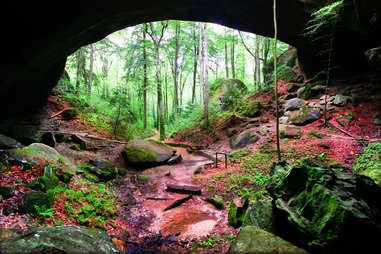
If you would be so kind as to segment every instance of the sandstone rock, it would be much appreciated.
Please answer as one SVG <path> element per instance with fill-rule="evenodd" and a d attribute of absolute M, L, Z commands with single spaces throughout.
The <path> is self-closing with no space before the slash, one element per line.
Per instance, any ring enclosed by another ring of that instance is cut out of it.
<path fill-rule="evenodd" d="M 308 254 L 305 250 L 301 249 L 277 236 L 269 232 L 263 230 L 258 227 L 254 226 L 246 226 L 241 229 L 237 237 L 232 243 L 228 253 L 232 254 L 236 254 L 241 253 L 241 254 L 252 253 L 280 254 Z"/>
<path fill-rule="evenodd" d="M 363 251 L 369 253 L 378 246 L 378 237 L 381 233 L 381 202 L 379 198 L 381 194 L 381 188 L 368 177 L 343 173 L 335 171 L 324 165 L 316 162 L 307 161 L 300 165 L 290 165 L 284 162 L 274 164 L 271 169 L 271 179 L 267 188 L 274 201 L 275 206 L 274 210 L 276 225 L 276 231 L 282 237 L 313 252 L 320 253 L 358 253 Z"/>
<path fill-rule="evenodd" d="M 249 103 L 250 104 L 244 106 L 242 110 L 242 114 L 245 116 L 252 117 L 257 117 L 259 116 L 261 112 L 259 111 L 263 108 L 262 107 L 261 103 L 253 101 Z"/>
<path fill-rule="evenodd" d="M 50 227 L 36 228 L 24 234 L 13 239 L 5 240 L 0 243 L 1 254 L 12 254 L 16 253 L 21 254 L 46 253 L 74 254 L 87 253 L 112 254 L 121 253 L 119 249 L 114 245 L 107 233 L 99 229 L 76 226 L 58 226 L 54 227 Z"/>
<path fill-rule="evenodd" d="M 298 89 L 297 93 L 297 97 L 305 100 L 309 99 L 311 96 L 312 95 L 311 88 L 309 85 L 306 85 Z"/>
<path fill-rule="evenodd" d="M 194 194 L 198 195 L 201 194 L 202 186 L 200 185 L 181 184 L 172 183 L 168 183 L 167 186 L 167 190 L 177 192 L 183 193 Z"/>
<path fill-rule="evenodd" d="M 274 219 L 273 208 L 271 200 L 267 199 L 265 200 L 258 200 L 250 204 L 246 213 L 245 220 L 244 218 L 243 226 L 256 226 L 268 232 L 273 233 L 275 232 L 274 223 Z"/>
<path fill-rule="evenodd" d="M 249 203 L 247 199 L 245 197 L 242 201 L 242 206 L 238 206 L 234 200 L 230 203 L 230 206 L 228 216 L 228 221 L 229 225 L 235 228 L 237 228 L 241 226 L 245 218 L 245 216 Z"/>
<path fill-rule="evenodd" d="M 321 116 L 320 110 L 319 110 L 315 108 L 311 108 L 303 106 L 300 110 L 293 113 L 292 114 L 291 119 L 291 123 L 295 124 L 296 125 L 305 125 L 313 122 L 319 119 Z"/>
<path fill-rule="evenodd" d="M 18 141 L 14 139 L 4 135 L 0 134 L 0 148 L 18 148 L 22 146 Z"/>
<path fill-rule="evenodd" d="M 233 150 L 234 149 L 242 148 L 250 144 L 257 142 L 259 139 L 259 137 L 251 130 L 247 130 L 235 136 L 233 136 L 230 140 L 230 146 Z"/>
<path fill-rule="evenodd" d="M 284 105 L 284 110 L 287 111 L 292 110 L 296 110 L 307 104 L 308 103 L 304 100 L 299 98 L 292 98 L 294 99 L 287 100 Z"/>

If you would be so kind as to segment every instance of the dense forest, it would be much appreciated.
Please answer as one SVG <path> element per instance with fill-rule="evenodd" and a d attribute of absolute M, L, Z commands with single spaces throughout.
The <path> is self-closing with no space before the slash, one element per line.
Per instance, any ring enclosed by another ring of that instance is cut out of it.
<path fill-rule="evenodd" d="M 203 1 L 190 1 L 186 4 L 168 0 L 156 0 L 166 8 L 169 3 L 174 10 L 155 10 L 111 0 L 107 2 L 95 0 L 79 13 L 64 12 L 65 21 L 59 14 L 50 16 L 50 24 L 37 18 L 27 19 L 29 11 L 23 13 L 25 20 L 37 25 L 23 32 L 22 48 L 9 58 L 5 71 L 17 68 L 17 73 L 0 75 L 0 97 L 10 97 L 14 103 L 4 106 L 7 111 L 0 120 L 0 254 L 63 253 L 67 254 L 100 253 L 259 253 L 314 253 L 321 254 L 375 252 L 381 232 L 381 42 L 372 36 L 380 25 L 376 2 L 371 0 L 303 1 L 226 1 L 205 17 Z M 209 21 L 199 22 L 161 19 L 166 12 L 165 18 L 184 16 L 184 20 Z"/>

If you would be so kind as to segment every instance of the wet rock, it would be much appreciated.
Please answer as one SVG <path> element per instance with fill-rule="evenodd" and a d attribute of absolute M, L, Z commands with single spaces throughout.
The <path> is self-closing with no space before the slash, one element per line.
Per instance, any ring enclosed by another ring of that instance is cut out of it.
<path fill-rule="evenodd" d="M 250 204 L 246 213 L 245 220 L 244 218 L 243 226 L 256 226 L 268 232 L 274 233 L 275 232 L 274 223 L 274 219 L 273 208 L 271 200 L 265 199 L 267 200 L 258 200 Z"/>
<path fill-rule="evenodd" d="M 300 110 L 293 113 L 292 112 L 291 119 L 291 123 L 292 123 L 296 125 L 302 125 L 302 126 L 313 122 L 319 119 L 321 116 L 320 110 L 316 108 L 311 108 L 304 106 L 300 109 Z"/>
<path fill-rule="evenodd" d="M 237 228 L 241 226 L 245 218 L 245 216 L 249 203 L 247 199 L 245 197 L 242 201 L 243 205 L 242 206 L 238 206 L 234 200 L 230 203 L 230 206 L 228 216 L 228 221 L 229 225 L 235 228 Z"/>
<path fill-rule="evenodd" d="M 55 226 L 57 227 L 36 228 L 24 234 L 13 239 L 3 241 L 0 244 L 1 253 L 6 254 L 12 254 L 16 253 L 21 254 L 46 253 L 75 254 L 86 253 L 108 254 L 117 253 L 122 253 L 113 243 L 111 239 L 107 234 L 107 233 L 99 229 L 76 226 Z"/>
<path fill-rule="evenodd" d="M 71 107 L 70 108 L 66 108 L 66 109 L 62 111 L 61 115 L 64 120 L 70 120 L 78 116 L 79 114 L 79 110 L 77 108 Z"/>
<path fill-rule="evenodd" d="M 169 191 L 182 193 L 199 195 L 201 194 L 202 186 L 200 185 L 182 184 L 167 183 L 167 190 Z"/>
<path fill-rule="evenodd" d="M 243 148 L 250 144 L 252 144 L 258 141 L 259 139 L 259 137 L 251 130 L 247 130 L 235 136 L 233 136 L 230 140 L 230 147 L 233 149 Z"/>
<path fill-rule="evenodd" d="M 287 100 L 284 105 L 284 109 L 285 111 L 296 110 L 307 104 L 308 103 L 304 100 L 299 98 L 292 98 L 294 99 Z"/>
<path fill-rule="evenodd" d="M 338 106 L 343 106 L 347 105 L 350 100 L 350 97 L 348 96 L 346 96 L 338 94 L 336 95 L 332 97 L 331 96 L 332 104 Z"/>
<path fill-rule="evenodd" d="M 47 133 L 42 134 L 41 139 L 41 143 L 42 143 L 54 148 L 56 144 L 56 140 L 54 134 L 50 132 L 45 132 Z"/>
<path fill-rule="evenodd" d="M 267 188 L 274 201 L 274 210 L 276 225 L 276 232 L 282 237 L 312 252 L 321 253 L 371 253 L 378 245 L 378 237 L 381 233 L 381 202 L 379 198 L 381 194 L 381 188 L 368 177 L 342 173 L 331 169 L 325 165 L 315 162 L 307 161 L 300 165 L 291 165 L 284 163 L 273 164 L 271 171 L 271 179 Z"/>
<path fill-rule="evenodd" d="M 139 166 L 149 166 L 161 164 L 165 164 L 175 153 L 176 151 L 170 148 L 164 144 L 160 142 L 156 142 L 151 140 L 147 141 L 148 140 L 133 140 L 127 144 L 122 152 L 123 157 L 127 163 L 133 164 Z"/>
<path fill-rule="evenodd" d="M 32 192 L 26 192 L 22 200 L 22 207 L 26 212 L 37 215 L 38 213 L 35 207 L 36 206 L 47 209 L 53 207 L 54 202 L 54 198 L 52 195 L 41 192 L 30 191 Z"/>
<path fill-rule="evenodd" d="M 293 253 L 291 254 L 308 254 L 305 250 L 301 249 L 277 236 L 269 232 L 263 230 L 258 227 L 254 226 L 246 226 L 241 229 L 237 237 L 232 243 L 228 253 L 232 254 L 241 253 L 257 253 L 276 254 L 280 253 L 285 254 Z"/>
<path fill-rule="evenodd" d="M 4 135 L 0 134 L 0 148 L 5 148 L 9 149 L 10 148 L 18 148 L 22 146 L 18 141 L 14 139 Z"/>
<path fill-rule="evenodd" d="M 285 126 L 287 127 L 281 128 L 280 133 L 280 138 L 285 139 L 283 138 L 300 139 L 303 134 L 303 130 L 301 128 L 293 127 Z"/>

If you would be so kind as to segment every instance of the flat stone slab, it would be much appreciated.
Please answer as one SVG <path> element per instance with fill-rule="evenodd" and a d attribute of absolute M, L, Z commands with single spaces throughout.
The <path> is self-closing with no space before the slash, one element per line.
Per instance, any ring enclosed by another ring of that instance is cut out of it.
<path fill-rule="evenodd" d="M 200 195 L 202 187 L 199 185 L 182 184 L 178 184 L 168 183 L 167 185 L 167 189 L 168 191 L 177 192 L 183 193 Z"/>

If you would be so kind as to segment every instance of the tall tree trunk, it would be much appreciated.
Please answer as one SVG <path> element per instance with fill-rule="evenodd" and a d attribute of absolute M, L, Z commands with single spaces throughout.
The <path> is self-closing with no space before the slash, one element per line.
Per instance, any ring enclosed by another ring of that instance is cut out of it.
<path fill-rule="evenodd" d="M 164 103 L 164 107 L 165 113 L 164 111 L 165 117 L 165 119 L 167 123 L 169 119 L 168 100 L 168 82 L 166 73 L 164 74 L 165 76 L 165 86 Z"/>
<path fill-rule="evenodd" d="M 180 23 L 178 22 L 176 23 L 175 32 L 175 56 L 173 62 L 173 69 L 174 89 L 174 99 L 175 119 L 177 122 L 178 116 L 178 72 L 178 63 L 179 47 L 179 43 L 180 27 Z"/>
<path fill-rule="evenodd" d="M 155 107 L 154 94 L 153 90 L 151 95 L 152 103 L 152 114 L 153 118 L 154 128 L 157 128 L 156 114 Z"/>
<path fill-rule="evenodd" d="M 93 82 L 93 72 L 94 56 L 94 45 L 92 44 L 90 44 L 90 62 L 89 79 L 88 94 L 89 100 L 91 97 L 92 88 Z"/>
<path fill-rule="evenodd" d="M 229 78 L 228 60 L 228 55 L 227 40 L 226 41 L 227 33 L 227 29 L 225 26 L 224 30 L 225 36 L 224 41 L 225 57 L 225 66 L 226 78 Z"/>
<path fill-rule="evenodd" d="M 75 94 L 79 94 L 80 87 L 81 71 L 82 54 L 82 48 L 79 48 L 78 52 L 77 50 L 77 72 L 76 89 Z"/>
<path fill-rule="evenodd" d="M 233 29 L 232 35 L 231 52 L 231 64 L 232 74 L 232 78 L 234 79 L 236 78 L 235 71 L 235 48 L 234 31 Z"/>
<path fill-rule="evenodd" d="M 264 61 L 263 66 L 266 66 L 269 52 L 270 50 L 270 39 L 266 37 L 265 36 L 263 43 L 263 63 Z M 266 69 L 264 68 L 262 69 L 263 73 L 262 72 L 263 79 L 263 83 L 266 84 L 267 80 L 268 80 L 266 74 Z"/>
<path fill-rule="evenodd" d="M 203 93 L 204 75 L 204 71 L 202 55 L 203 51 L 202 32 L 202 23 L 199 23 L 199 64 L 200 68 L 199 72 L 200 82 L 200 116 L 202 116 L 203 106 Z"/>
<path fill-rule="evenodd" d="M 196 38 L 196 29 L 197 28 L 193 27 L 193 39 L 194 43 L 193 47 L 194 51 L 194 58 L 193 75 L 193 79 L 192 96 L 192 104 L 196 103 L 195 102 L 196 92 L 196 86 L 197 68 L 197 58 L 198 52 Z"/>
<path fill-rule="evenodd" d="M 274 47 L 273 51 L 274 59 L 274 87 L 275 91 L 276 109 L 276 138 L 277 148 L 278 160 L 280 163 L 281 159 L 280 145 L 279 130 L 279 103 L 278 94 L 277 73 L 277 53 L 276 55 L 277 43 L 278 30 L 277 25 L 277 5 L 276 0 L 273 0 L 273 8 L 274 28 Z"/>
<path fill-rule="evenodd" d="M 143 69 L 143 76 L 144 74 L 143 81 L 143 92 L 144 110 L 144 129 L 148 128 L 147 127 L 147 64 L 146 45 L 146 38 L 147 28 L 147 24 L 144 24 L 143 29 L 143 62 L 144 60 Z"/>
<path fill-rule="evenodd" d="M 208 40 L 207 29 L 207 25 L 208 24 L 204 23 L 204 30 L 203 28 L 204 36 L 204 59 L 205 77 L 205 93 L 204 91 L 205 96 L 204 101 L 205 101 L 204 106 L 205 106 L 204 111 L 204 116 L 206 123 L 207 127 L 209 125 L 208 112 L 208 107 L 209 97 L 208 99 L 209 93 L 209 89 L 208 70 Z"/>
<path fill-rule="evenodd" d="M 256 35 L 256 42 L 255 49 L 256 47 L 255 54 L 255 63 L 256 81 L 258 91 L 261 90 L 260 83 L 261 79 L 260 70 L 260 58 L 259 54 L 260 46 L 260 38 L 262 38 L 258 35 Z"/>

